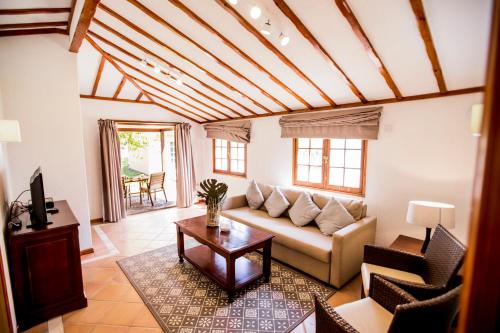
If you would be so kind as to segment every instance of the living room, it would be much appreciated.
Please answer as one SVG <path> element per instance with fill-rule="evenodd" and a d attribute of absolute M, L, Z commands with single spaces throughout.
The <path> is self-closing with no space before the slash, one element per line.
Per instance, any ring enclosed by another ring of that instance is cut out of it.
<path fill-rule="evenodd" d="M 85 332 L 264 331 L 289 332 L 366 331 L 362 324 L 350 321 L 348 307 L 383 326 L 380 331 L 390 331 L 405 304 L 454 298 L 447 314 L 405 320 L 391 331 L 410 331 L 408 322 L 436 320 L 435 331 L 494 331 L 499 298 L 485 302 L 498 288 L 498 269 L 494 263 L 494 201 L 498 196 L 498 165 L 494 152 L 498 139 L 497 68 L 498 1 L 388 1 L 376 5 L 360 1 L 220 1 L 37 1 L 28 4 L 9 1 L 0 4 L 0 186 L 2 239 L 0 246 L 2 265 L 0 311 L 2 332 Z M 47 311 L 19 300 L 18 289 L 38 290 L 32 298 L 51 293 L 54 304 L 61 301 L 56 291 L 49 290 L 50 269 L 42 269 L 39 282 L 49 283 L 40 289 L 18 274 L 30 271 L 28 253 L 17 267 L 14 243 L 21 240 L 36 200 L 29 178 L 39 166 L 43 175 L 43 198 L 53 198 L 60 213 L 47 215 L 53 224 L 31 231 L 42 236 L 64 217 L 71 216 L 79 255 L 33 263 L 59 272 L 55 265 L 76 261 L 77 282 L 70 285 L 76 301 L 62 310 L 47 302 Z M 378 265 L 370 254 L 382 247 L 414 254 L 413 261 L 441 255 L 438 267 L 453 266 L 442 287 L 430 282 L 429 272 L 418 274 L 391 256 L 393 269 L 418 276 L 420 287 L 440 289 L 423 297 L 414 285 L 406 288 L 395 279 L 412 279 L 371 268 Z M 161 134 L 161 168 L 128 177 L 122 175 L 118 134 L 126 130 Z M 377 292 L 403 292 L 408 299 L 392 306 L 377 301 Z M 166 147 L 175 147 L 175 167 L 166 167 Z M 376 303 L 382 311 L 370 318 L 366 299 Z M 200 290 L 207 289 L 206 300 L 219 305 L 197 305 Z M 14 226 L 16 206 L 26 215 L 20 226 Z M 153 189 L 153 174 L 161 172 L 166 180 Z M 198 288 L 173 288 L 183 281 L 188 284 L 198 280 Z M 135 215 L 126 212 L 140 203 L 148 208 Z M 157 206 L 166 191 L 165 202 L 176 201 L 176 207 Z M 322 219 L 334 203 L 337 217 Z M 449 241 L 455 252 L 444 255 L 443 245 Z M 237 255 L 227 244 L 240 243 Z M 421 250 L 424 240 L 430 238 L 427 252 Z M 296 296 L 280 292 L 295 287 Z M 169 131 L 171 145 L 164 142 L 165 131 Z M 277 301 L 266 307 L 267 296 Z M 217 184 L 200 182 L 216 178 Z"/>

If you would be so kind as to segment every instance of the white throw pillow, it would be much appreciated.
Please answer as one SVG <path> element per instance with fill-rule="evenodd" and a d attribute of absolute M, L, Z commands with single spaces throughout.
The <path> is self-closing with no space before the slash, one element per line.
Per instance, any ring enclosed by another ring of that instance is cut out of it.
<path fill-rule="evenodd" d="M 302 192 L 298 198 L 288 212 L 289 215 L 293 223 L 297 226 L 305 226 L 317 217 L 321 212 L 321 211 L 316 205 L 313 201 L 311 195 L 306 192 Z"/>
<path fill-rule="evenodd" d="M 290 204 L 279 188 L 275 187 L 273 191 L 269 197 L 264 204 L 265 208 L 267 209 L 268 213 L 271 217 L 279 217 L 282 213 L 286 211 Z"/>
<path fill-rule="evenodd" d="M 355 222 L 353 217 L 342 204 L 338 202 L 335 198 L 331 198 L 322 210 L 322 212 L 317 216 L 315 220 L 319 227 L 321 232 L 326 235 L 331 235 L 337 231 Z"/>
<path fill-rule="evenodd" d="M 250 183 L 248 188 L 246 192 L 246 197 L 248 204 L 249 207 L 254 210 L 259 209 L 264 202 L 265 201 L 264 197 L 257 184 L 253 179 Z"/>

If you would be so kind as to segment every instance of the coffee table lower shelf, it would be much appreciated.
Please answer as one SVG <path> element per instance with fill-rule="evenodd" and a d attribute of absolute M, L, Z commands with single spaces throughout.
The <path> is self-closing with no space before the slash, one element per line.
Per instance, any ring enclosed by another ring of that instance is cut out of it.
<path fill-rule="evenodd" d="M 259 264 L 244 257 L 240 257 L 235 260 L 235 281 L 234 290 L 228 290 L 227 271 L 227 266 L 226 259 L 205 245 L 200 245 L 192 248 L 185 249 L 183 257 L 204 274 L 219 284 L 222 288 L 231 293 L 235 290 L 239 289 L 256 280 L 263 276 L 262 266 Z"/>

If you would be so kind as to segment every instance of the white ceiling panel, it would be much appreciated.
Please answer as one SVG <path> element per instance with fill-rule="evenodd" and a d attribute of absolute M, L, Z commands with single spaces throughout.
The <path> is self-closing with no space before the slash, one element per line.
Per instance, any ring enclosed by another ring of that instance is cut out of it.
<path fill-rule="evenodd" d="M 79 81 L 80 93 L 86 95 L 90 95 L 92 91 L 93 84 L 96 76 L 101 56 L 99 53 L 94 50 L 90 44 L 84 41 L 81 47 L 77 58 L 78 72 Z M 102 77 L 102 84 L 107 84 L 107 78 Z"/>
<path fill-rule="evenodd" d="M 101 76 L 101 80 L 99 82 L 96 94 L 98 96 L 109 97 L 113 96 L 119 83 L 123 77 L 121 73 L 112 65 L 106 60 Z"/>
<path fill-rule="evenodd" d="M 132 84 L 127 80 L 123 87 L 118 96 L 118 98 L 126 99 L 130 99 L 135 100 L 137 97 L 139 93 L 138 89 Z"/>
<path fill-rule="evenodd" d="M 2 0 L 0 3 L 0 9 L 14 9 L 37 8 L 67 8 L 71 7 L 71 0 L 21 0 L 23 1 L 17 0 Z"/>
<path fill-rule="evenodd" d="M 51 22 L 64 21 L 68 21 L 69 13 L 55 13 L 53 14 L 41 14 L 19 15 L 0 15 L 0 24 L 28 23 Z"/>
<path fill-rule="evenodd" d="M 448 90 L 458 89 L 483 85 L 485 81 L 487 54 L 491 22 L 493 1 L 489 0 L 424 0 L 425 11 Z"/>

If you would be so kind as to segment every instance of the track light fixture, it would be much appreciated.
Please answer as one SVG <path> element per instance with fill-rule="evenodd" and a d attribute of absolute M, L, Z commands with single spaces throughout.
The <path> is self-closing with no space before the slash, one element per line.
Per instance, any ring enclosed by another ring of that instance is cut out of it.
<path fill-rule="evenodd" d="M 285 35 L 282 31 L 279 36 L 279 38 L 281 46 L 286 46 L 290 41 L 290 37 Z"/>
<path fill-rule="evenodd" d="M 140 62 L 141 67 L 146 68 L 148 64 L 147 60 L 145 59 L 147 58 L 143 58 Z"/>
<path fill-rule="evenodd" d="M 271 35 L 271 23 L 269 19 L 268 19 L 265 23 L 261 30 L 259 31 L 264 35 Z"/>
<path fill-rule="evenodd" d="M 257 6 L 253 6 L 250 11 L 250 14 L 251 18 L 256 19 L 257 19 L 261 16 L 262 12 L 262 10 Z"/>

